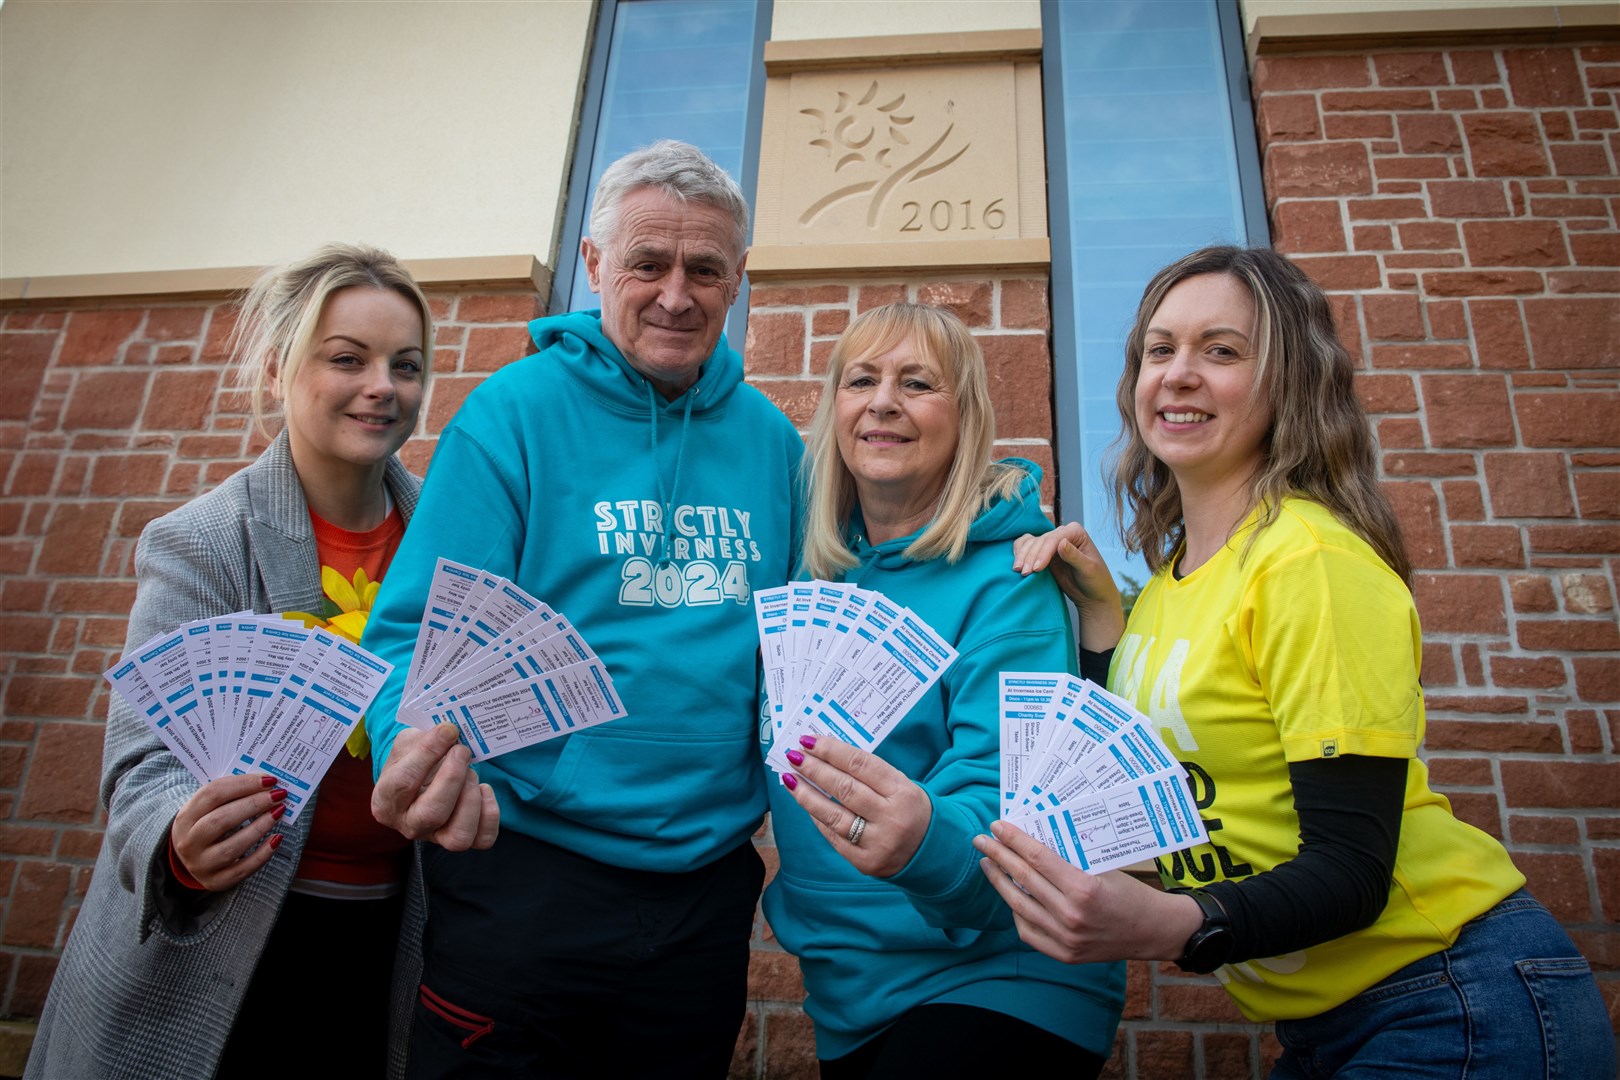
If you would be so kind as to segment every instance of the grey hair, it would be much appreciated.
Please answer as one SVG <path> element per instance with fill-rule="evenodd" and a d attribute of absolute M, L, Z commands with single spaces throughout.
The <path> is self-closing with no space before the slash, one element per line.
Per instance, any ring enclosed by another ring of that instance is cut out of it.
<path fill-rule="evenodd" d="M 735 253 L 739 259 L 747 248 L 750 220 L 749 207 L 737 182 L 696 146 L 666 138 L 626 154 L 607 167 L 595 190 L 589 224 L 590 239 L 602 248 L 611 243 L 618 229 L 621 205 L 625 196 L 641 187 L 656 187 L 682 203 L 693 201 L 709 204 L 727 213 L 733 219 Z"/>

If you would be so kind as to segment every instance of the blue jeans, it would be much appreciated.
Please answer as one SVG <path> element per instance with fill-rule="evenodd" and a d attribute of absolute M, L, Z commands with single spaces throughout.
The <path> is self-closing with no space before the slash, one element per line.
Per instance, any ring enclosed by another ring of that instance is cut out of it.
<path fill-rule="evenodd" d="M 1270 1075 L 1273 1080 L 1318 1080 L 1322 1078 L 1417 1077 L 1453 1080 L 1612 1080 L 1616 1075 L 1616 1046 L 1605 1004 L 1587 963 L 1549 912 L 1523 889 L 1464 926 L 1454 946 L 1413 963 L 1337 1007 L 1310 1018 L 1277 1022 L 1274 1030 L 1285 1050 Z"/>

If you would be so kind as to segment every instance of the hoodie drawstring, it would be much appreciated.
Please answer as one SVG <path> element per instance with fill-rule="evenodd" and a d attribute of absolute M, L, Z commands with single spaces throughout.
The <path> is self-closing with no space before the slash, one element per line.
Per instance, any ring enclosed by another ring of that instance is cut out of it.
<path fill-rule="evenodd" d="M 658 461 L 658 416 L 660 409 L 652 384 L 649 380 L 646 385 L 652 419 L 650 429 L 652 462 L 657 480 L 659 500 L 663 508 L 663 535 L 661 540 L 658 565 L 663 568 L 672 562 L 671 552 L 674 527 L 674 500 L 678 495 L 680 479 L 692 408 L 697 392 L 696 386 L 687 392 L 673 483 L 667 494 Z"/>

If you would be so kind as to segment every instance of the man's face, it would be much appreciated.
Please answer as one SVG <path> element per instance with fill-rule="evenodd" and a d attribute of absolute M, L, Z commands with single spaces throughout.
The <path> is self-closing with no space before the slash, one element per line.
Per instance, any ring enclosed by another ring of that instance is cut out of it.
<path fill-rule="evenodd" d="M 722 331 L 726 313 L 737 295 L 747 254 L 733 249 L 734 223 L 725 211 L 699 200 L 684 203 L 655 187 L 633 189 L 620 203 L 617 233 L 604 247 L 585 237 L 581 248 L 591 288 L 600 295 L 604 332 L 637 371 L 645 375 L 666 398 L 673 399 L 698 379 L 703 362 L 711 355 Z"/>

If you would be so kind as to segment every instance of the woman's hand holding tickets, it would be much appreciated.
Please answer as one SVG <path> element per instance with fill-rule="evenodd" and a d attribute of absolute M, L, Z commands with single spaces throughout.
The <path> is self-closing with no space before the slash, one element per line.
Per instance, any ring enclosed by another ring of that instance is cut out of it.
<path fill-rule="evenodd" d="M 170 845 L 175 856 L 194 882 L 212 893 L 227 890 L 254 873 L 268 861 L 280 842 L 280 835 L 265 839 L 284 812 L 285 790 L 276 787 L 272 777 L 257 773 L 221 777 L 201 786 L 181 807 L 170 827 Z"/>
<path fill-rule="evenodd" d="M 456 726 L 446 723 L 429 730 L 407 729 L 397 735 L 388 761 L 373 790 L 372 809 L 375 819 L 413 840 L 428 840 L 448 850 L 487 849 L 494 844 L 499 828 L 499 809 L 490 785 L 480 783 L 471 765 L 471 753 L 460 743 Z"/>
<path fill-rule="evenodd" d="M 1026 575 L 1049 568 L 1064 594 L 1074 603 L 1080 612 L 1081 646 L 1089 651 L 1101 652 L 1114 647 L 1124 632 L 1125 621 L 1120 593 L 1112 575 L 1086 530 L 1078 524 L 1070 522 L 1039 536 L 1025 534 L 1014 542 L 1015 570 Z"/>
<path fill-rule="evenodd" d="M 803 749 L 786 752 L 797 773 L 783 776 L 783 783 L 829 843 L 861 873 L 887 879 L 904 868 L 921 845 L 932 817 L 932 805 L 927 792 L 883 759 L 834 739 L 805 736 L 800 741 Z"/>
<path fill-rule="evenodd" d="M 1160 891 L 1117 870 L 1093 875 L 1075 868 L 1015 826 L 999 821 L 992 824 L 993 837 L 976 836 L 974 846 L 983 856 L 981 868 L 1012 911 L 1020 938 L 1033 948 L 1064 963 L 1081 963 L 1122 959 L 1177 959 L 1190 936 L 1202 925 L 1203 915 L 1193 898 Z"/>

